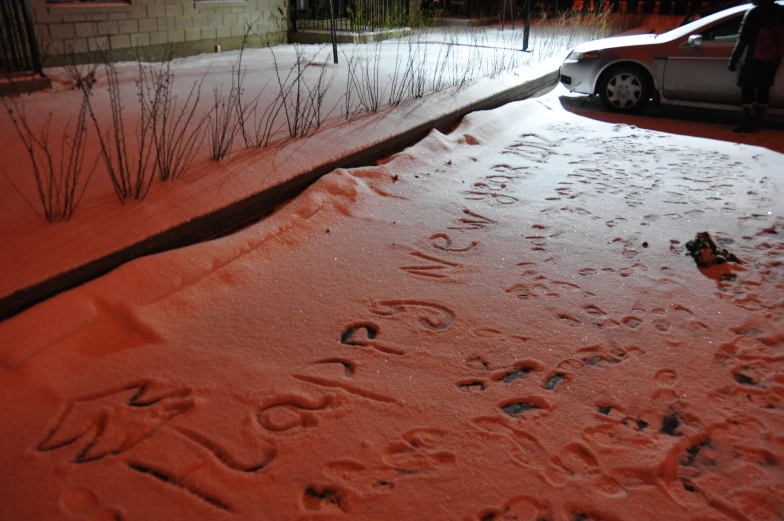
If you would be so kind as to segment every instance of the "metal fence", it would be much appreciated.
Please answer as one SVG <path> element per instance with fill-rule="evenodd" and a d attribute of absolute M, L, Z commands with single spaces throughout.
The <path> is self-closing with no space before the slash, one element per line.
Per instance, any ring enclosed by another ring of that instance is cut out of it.
<path fill-rule="evenodd" d="M 728 0 L 422 0 L 422 7 L 442 17 L 461 18 L 472 20 L 487 18 L 525 19 L 526 2 L 531 1 L 531 11 L 539 15 L 544 13 L 551 14 L 574 10 L 589 12 L 610 12 L 636 14 L 686 15 L 707 7 L 713 7 Z M 406 26 L 408 20 L 408 0 L 333 0 L 337 31 L 373 31 L 381 28 Z M 291 15 L 291 26 L 294 31 L 311 29 L 330 30 L 330 9 L 329 0 L 292 0 Z"/>
<path fill-rule="evenodd" d="M 707 1 L 699 0 L 581 0 L 573 0 L 573 7 L 585 10 L 592 10 L 597 12 L 608 11 L 635 14 L 685 15 L 707 7 L 715 7 L 721 4 L 719 1 L 711 0 Z"/>
<path fill-rule="evenodd" d="M 716 7 L 727 0 L 529 0 L 531 4 L 531 11 L 537 13 L 559 13 L 571 10 L 602 12 L 610 11 L 620 13 L 643 14 L 682 15 L 694 12 L 706 7 Z M 473 19 L 503 17 L 510 18 L 523 18 L 526 7 L 526 0 L 441 0 L 437 2 L 429 0 L 424 5 L 440 8 L 442 16 Z"/>
<path fill-rule="evenodd" d="M 41 69 L 40 55 L 34 32 L 30 8 L 26 0 L 0 0 L 0 73 L 5 74 L 30 70 L 40 73 Z"/>
<path fill-rule="evenodd" d="M 509 10 L 513 8 L 517 0 L 508 1 L 510 0 L 443 0 L 444 14 L 451 17 L 474 19 L 486 18 L 490 17 L 495 18 L 505 9 Z"/>
<path fill-rule="evenodd" d="M 335 18 L 335 27 L 337 31 L 349 31 L 353 32 L 368 31 L 373 31 L 384 28 L 401 27 L 406 26 L 408 22 L 408 0 L 332 0 Z M 294 31 L 303 30 L 330 30 L 330 0 L 294 0 L 291 5 L 291 26 Z"/>

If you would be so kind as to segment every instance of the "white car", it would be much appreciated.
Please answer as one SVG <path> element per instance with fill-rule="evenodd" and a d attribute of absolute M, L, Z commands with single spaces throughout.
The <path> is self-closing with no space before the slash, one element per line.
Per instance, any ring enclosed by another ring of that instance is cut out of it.
<path fill-rule="evenodd" d="M 609 110 L 628 113 L 639 112 L 652 98 L 657 102 L 708 108 L 739 107 L 741 90 L 736 84 L 738 72 L 729 72 L 727 65 L 736 41 L 743 16 L 753 5 L 748 4 L 730 8 L 694 21 L 665 33 L 615 37 L 587 42 L 576 47 L 568 56 L 560 68 L 560 82 L 571 91 L 586 94 L 598 94 L 602 102 Z M 771 92 L 770 113 L 784 113 L 784 66 L 780 66 Z M 777 4 L 784 5 L 784 1 L 778 0 Z"/>

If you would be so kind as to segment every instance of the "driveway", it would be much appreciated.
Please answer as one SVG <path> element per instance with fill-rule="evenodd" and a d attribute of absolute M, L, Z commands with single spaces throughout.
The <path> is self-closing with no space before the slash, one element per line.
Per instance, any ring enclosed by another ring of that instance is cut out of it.
<path fill-rule="evenodd" d="M 581 116 L 604 122 L 632 125 L 645 129 L 743 144 L 761 146 L 784 154 L 784 116 L 769 116 L 763 124 L 761 132 L 757 134 L 735 134 L 731 129 L 740 123 L 740 107 L 736 110 L 715 110 L 699 109 L 670 105 L 661 105 L 655 108 L 650 105 L 638 115 L 628 115 L 608 112 L 601 104 L 598 96 L 586 96 L 569 93 L 564 87 L 558 86 L 554 91 L 560 98 L 561 104 L 565 110 Z"/>

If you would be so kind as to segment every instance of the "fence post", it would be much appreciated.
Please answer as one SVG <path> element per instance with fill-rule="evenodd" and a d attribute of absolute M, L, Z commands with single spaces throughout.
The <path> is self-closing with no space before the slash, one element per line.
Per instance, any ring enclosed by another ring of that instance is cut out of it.
<path fill-rule="evenodd" d="M 29 1 L 30 0 L 21 0 L 23 14 L 28 40 L 32 63 L 33 67 L 33 71 L 41 76 L 45 76 L 42 70 L 42 64 L 40 51 L 35 33 Z"/>
<path fill-rule="evenodd" d="M 530 8 L 530 0 L 526 0 L 526 16 L 524 25 L 523 44 L 523 52 L 528 51 L 529 40 L 530 28 L 530 17 L 531 13 Z"/>
<path fill-rule="evenodd" d="M 338 64 L 337 44 L 336 37 L 336 31 L 335 24 L 336 24 L 334 8 L 333 4 L 333 0 L 329 0 L 330 7 L 331 27 L 331 35 L 333 51 L 333 58 L 334 64 Z"/>
<path fill-rule="evenodd" d="M 292 29 L 292 32 L 297 33 L 298 11 L 298 6 L 295 0 L 294 2 L 291 3 L 290 16 L 290 21 Z"/>

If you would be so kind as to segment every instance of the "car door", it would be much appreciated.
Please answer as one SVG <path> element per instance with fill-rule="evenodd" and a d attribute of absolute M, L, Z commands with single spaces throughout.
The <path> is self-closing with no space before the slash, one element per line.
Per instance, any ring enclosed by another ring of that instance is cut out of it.
<path fill-rule="evenodd" d="M 675 43 L 666 59 L 663 78 L 663 87 L 664 95 L 667 99 L 712 103 L 740 103 L 740 88 L 736 86 L 737 72 L 730 72 L 727 68 L 729 57 L 735 45 L 744 13 L 739 13 L 737 16 L 710 26 L 686 36 Z M 700 45 L 689 44 L 689 36 L 701 35 Z"/>

